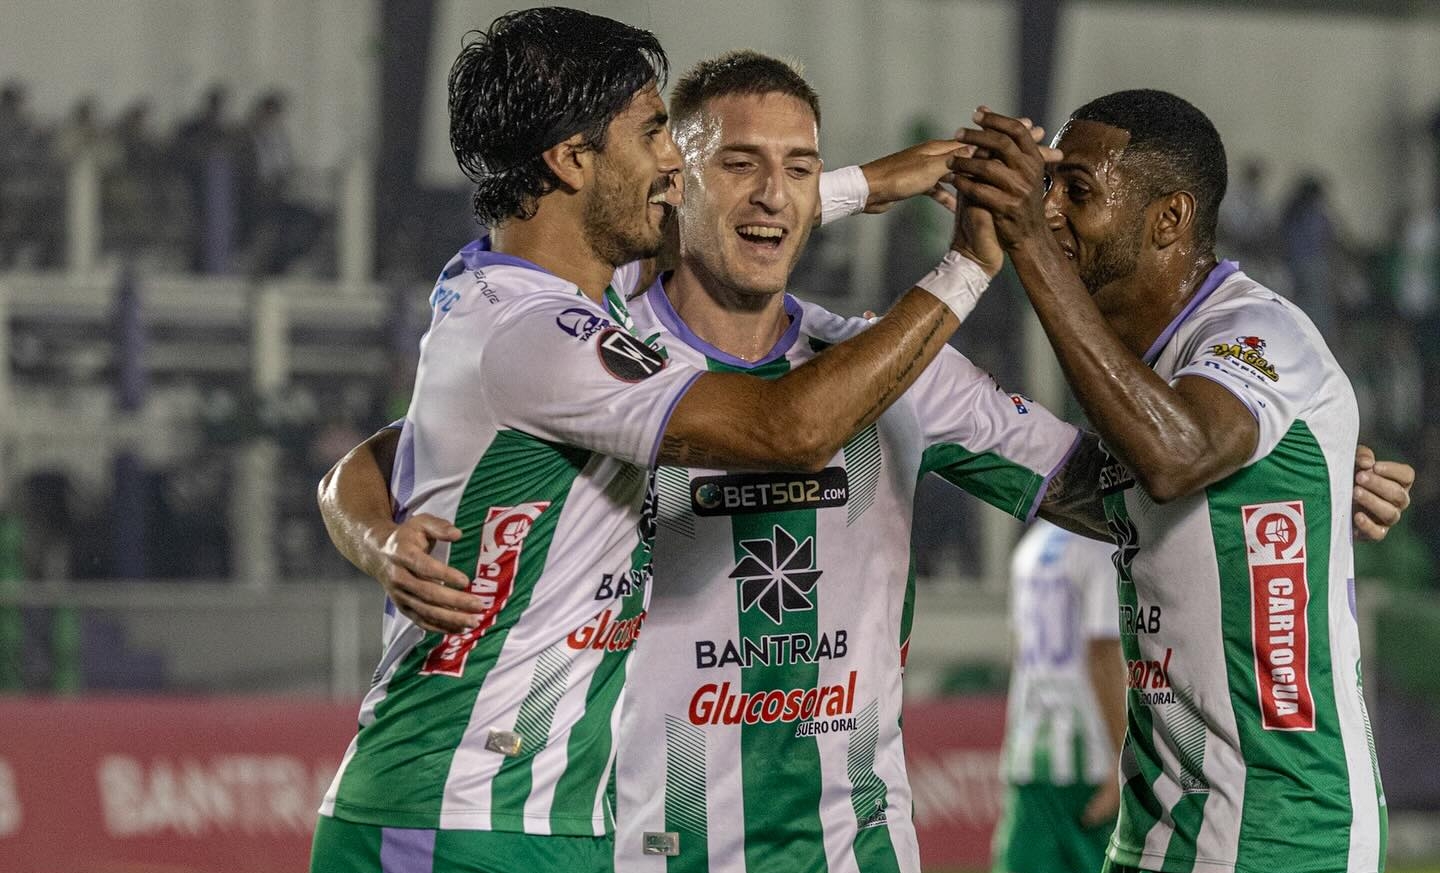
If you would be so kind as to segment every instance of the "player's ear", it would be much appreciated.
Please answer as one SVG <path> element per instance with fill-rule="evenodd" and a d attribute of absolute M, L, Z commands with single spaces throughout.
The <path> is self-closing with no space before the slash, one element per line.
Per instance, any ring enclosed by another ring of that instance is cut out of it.
<path fill-rule="evenodd" d="M 1150 209 L 1153 215 L 1153 230 L 1152 235 L 1156 248 L 1163 249 L 1189 236 L 1194 226 L 1196 202 L 1194 196 L 1188 191 L 1178 191 L 1162 196 L 1152 203 Z"/>
<path fill-rule="evenodd" d="M 576 134 L 546 150 L 542 156 L 549 169 L 566 188 L 572 191 L 577 191 L 584 187 L 595 155 L 594 150 L 585 146 L 583 134 Z"/>

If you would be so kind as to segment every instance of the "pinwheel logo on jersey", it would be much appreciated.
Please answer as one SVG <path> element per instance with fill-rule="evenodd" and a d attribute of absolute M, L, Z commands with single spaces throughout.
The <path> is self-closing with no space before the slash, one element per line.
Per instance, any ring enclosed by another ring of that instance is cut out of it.
<path fill-rule="evenodd" d="M 1116 545 L 1116 550 L 1112 555 L 1112 562 L 1116 568 L 1122 582 L 1133 584 L 1132 564 L 1139 551 L 1138 538 L 1138 531 L 1132 520 L 1126 515 L 1116 514 L 1106 521 L 1111 536 Z"/>
<path fill-rule="evenodd" d="M 771 539 L 742 540 L 740 544 L 746 553 L 728 576 L 739 581 L 741 609 L 746 612 L 755 606 L 777 624 L 782 623 L 785 612 L 814 610 L 814 604 L 810 596 L 822 572 L 815 568 L 813 535 L 798 543 L 790 533 L 776 525 Z"/>

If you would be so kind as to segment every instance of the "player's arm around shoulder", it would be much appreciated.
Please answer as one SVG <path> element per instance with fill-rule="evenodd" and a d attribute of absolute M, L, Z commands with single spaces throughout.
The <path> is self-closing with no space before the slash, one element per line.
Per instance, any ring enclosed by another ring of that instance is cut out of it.
<path fill-rule="evenodd" d="M 1027 396 L 1004 389 L 994 377 L 949 346 L 934 361 L 906 396 L 918 419 L 923 445 L 921 472 L 933 472 L 980 499 L 1024 521 L 1035 517 L 1055 477 L 1060 475 L 1077 446 L 1079 431 Z"/>
<path fill-rule="evenodd" d="M 666 426 L 658 457 L 660 464 L 725 469 L 777 469 L 817 471 L 823 468 L 850 435 L 872 422 L 904 392 L 944 344 L 959 322 L 942 303 L 921 291 L 910 295 L 879 323 L 776 380 L 766 380 L 743 374 L 708 372 L 699 377 L 680 400 Z"/>
<path fill-rule="evenodd" d="M 1068 531 L 1091 539 L 1109 542 L 1111 537 L 1104 510 L 1100 484 L 1102 472 L 1109 460 L 1100 445 L 1098 436 L 1092 432 L 1080 431 L 1073 449 L 1050 478 L 1038 508 L 1039 517 Z"/>

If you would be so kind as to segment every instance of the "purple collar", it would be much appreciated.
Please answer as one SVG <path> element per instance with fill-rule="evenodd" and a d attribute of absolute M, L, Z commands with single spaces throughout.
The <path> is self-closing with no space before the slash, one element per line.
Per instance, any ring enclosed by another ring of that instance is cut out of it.
<path fill-rule="evenodd" d="M 788 293 L 784 294 L 784 309 L 790 319 L 789 326 L 768 353 L 757 361 L 745 361 L 710 344 L 696 335 L 681 319 L 675 311 L 664 289 L 663 282 L 671 273 L 665 273 L 657 278 L 645 295 L 657 317 L 667 330 L 687 345 L 709 358 L 737 368 L 752 369 L 771 362 L 783 356 L 795 343 L 799 335 L 803 314 L 801 303 Z"/>
<path fill-rule="evenodd" d="M 1227 279 L 1239 269 L 1238 262 L 1223 260 L 1218 263 L 1206 277 L 1202 284 L 1182 310 L 1162 332 L 1152 344 L 1142 360 L 1152 367 L 1161 351 L 1172 338 L 1178 329 L 1211 294 Z"/>
<path fill-rule="evenodd" d="M 553 274 L 531 261 L 515 256 L 492 251 L 490 238 L 487 234 L 466 245 L 459 253 L 467 270 L 476 270 L 495 265 L 510 265 L 542 272 L 549 276 Z"/>

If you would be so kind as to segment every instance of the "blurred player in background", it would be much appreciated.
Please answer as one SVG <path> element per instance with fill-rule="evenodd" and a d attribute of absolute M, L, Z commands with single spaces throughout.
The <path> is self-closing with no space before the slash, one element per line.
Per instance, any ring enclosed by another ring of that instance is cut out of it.
<path fill-rule="evenodd" d="M 680 163 L 659 93 L 666 57 L 651 33 L 575 10 L 544 7 L 505 15 L 465 47 L 450 74 L 451 146 L 476 185 L 475 212 L 495 234 L 462 250 L 440 274 L 394 476 L 401 513 L 451 516 L 463 534 L 443 555 L 472 582 L 480 608 L 457 633 L 430 632 L 403 614 L 387 615 L 384 655 L 361 708 L 359 730 L 323 803 L 312 856 L 312 870 L 604 870 L 613 864 L 608 783 L 627 657 L 645 614 L 656 506 L 649 466 L 700 462 L 754 469 L 819 469 L 854 431 L 866 429 L 922 373 L 1000 266 L 993 233 L 987 240 L 988 267 L 959 253 L 970 249 L 964 223 L 956 222 L 955 251 L 877 325 L 808 366 L 773 381 L 691 367 L 637 337 L 625 301 L 640 273 L 632 262 L 656 254 Z M 813 197 L 784 211 L 800 240 L 816 214 Z"/>
<path fill-rule="evenodd" d="M 993 843 L 993 873 L 1099 873 L 1119 805 L 1116 759 L 1125 733 L 1125 668 L 1120 646 L 1113 544 L 1073 534 L 1040 520 L 1020 539 L 1011 561 L 1010 610 L 1014 657 L 1008 694 L 1002 773 L 1007 786 L 1004 810 Z"/>
<path fill-rule="evenodd" d="M 1079 402 L 1105 442 L 1097 477 L 1118 549 L 1122 645 L 1127 659 L 1128 732 L 1121 760 L 1122 802 L 1107 869 L 1215 873 L 1236 870 L 1372 873 L 1385 867 L 1386 810 L 1363 694 L 1353 584 L 1351 466 L 1356 454 L 1357 406 L 1349 382 L 1304 312 L 1214 256 L 1215 223 L 1226 182 L 1226 159 L 1219 135 L 1204 113 L 1171 93 L 1142 90 L 1108 94 L 1075 111 L 1056 140 L 1065 159 L 1049 168 L 1020 122 L 982 109 L 962 139 L 988 152 L 979 159 L 957 159 L 959 191 L 992 212 L 1002 239 Z"/>

